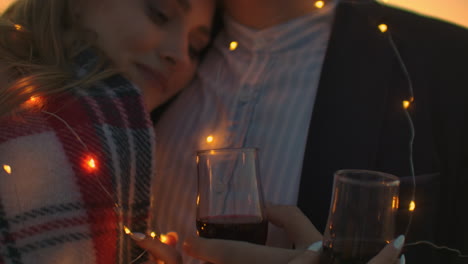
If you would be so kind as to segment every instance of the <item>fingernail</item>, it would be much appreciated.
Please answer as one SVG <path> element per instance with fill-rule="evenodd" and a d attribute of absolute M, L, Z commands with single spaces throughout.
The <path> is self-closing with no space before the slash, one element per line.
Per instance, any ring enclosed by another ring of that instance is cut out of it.
<path fill-rule="evenodd" d="M 322 241 L 318 241 L 310 245 L 307 249 L 314 252 L 319 252 L 322 247 L 323 243 Z"/>
<path fill-rule="evenodd" d="M 405 255 L 401 255 L 400 260 L 400 264 L 405 264 L 406 262 Z"/>
<path fill-rule="evenodd" d="M 394 247 L 399 250 L 403 247 L 405 241 L 405 237 L 404 235 L 400 235 L 393 243 Z"/>
<path fill-rule="evenodd" d="M 133 240 L 138 241 L 142 241 L 146 239 L 146 235 L 145 235 L 141 233 L 130 233 L 129 235 Z"/>

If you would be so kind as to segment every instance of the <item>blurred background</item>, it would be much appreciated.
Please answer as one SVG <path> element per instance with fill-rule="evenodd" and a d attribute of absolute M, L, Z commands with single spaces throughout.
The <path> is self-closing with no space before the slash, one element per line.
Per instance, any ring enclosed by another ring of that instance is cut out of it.
<path fill-rule="evenodd" d="M 452 23 L 460 25 L 468 28 L 468 0 L 379 0 L 379 2 L 415 12 L 424 15 L 437 18 L 448 21 Z"/>
<path fill-rule="evenodd" d="M 405 9 L 428 16 L 434 17 L 448 21 L 452 22 L 452 23 L 468 27 L 468 0 L 377 0 L 383 3 Z M 2 12 L 7 5 L 14 0 L 0 0 L 0 12 Z"/>

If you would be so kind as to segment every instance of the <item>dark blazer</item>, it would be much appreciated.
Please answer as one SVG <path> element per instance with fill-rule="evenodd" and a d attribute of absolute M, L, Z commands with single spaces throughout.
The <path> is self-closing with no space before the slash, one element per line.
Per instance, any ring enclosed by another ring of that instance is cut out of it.
<path fill-rule="evenodd" d="M 328 215 L 334 172 L 340 169 L 368 169 L 389 172 L 401 178 L 400 203 L 398 218 L 398 232 L 403 233 L 409 214 L 408 207 L 411 185 L 409 157 L 410 128 L 401 103 L 410 98 L 409 82 L 395 52 L 390 43 L 390 37 L 394 40 L 409 73 L 414 89 L 414 101 L 409 110 L 415 124 L 414 160 L 417 190 L 413 223 L 406 241 L 428 240 L 438 244 L 458 248 L 468 255 L 468 63 L 468 30 L 452 25 L 377 4 L 355 4 L 343 3 L 338 6 L 332 34 L 327 53 L 312 117 L 304 160 L 298 205 L 317 227 L 323 232 Z M 446 251 L 437 252 L 427 246 L 405 247 L 408 263 L 462 263 L 468 263 L 468 259 L 458 259 Z M 388 31 L 382 34 L 377 27 L 382 23 L 388 24 Z"/>

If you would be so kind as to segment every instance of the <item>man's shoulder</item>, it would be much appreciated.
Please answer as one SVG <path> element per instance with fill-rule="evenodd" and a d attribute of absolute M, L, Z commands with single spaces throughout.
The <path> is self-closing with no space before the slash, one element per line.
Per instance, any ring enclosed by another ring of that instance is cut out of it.
<path fill-rule="evenodd" d="M 432 44 L 439 44 L 450 46 L 465 43 L 465 47 L 468 46 L 468 29 L 461 26 L 434 18 L 421 15 L 397 8 L 378 4 L 376 4 L 377 14 L 379 20 L 387 23 L 392 29 L 392 35 L 403 38 L 409 38 L 415 40 L 427 40 L 435 41 L 437 42 Z"/>

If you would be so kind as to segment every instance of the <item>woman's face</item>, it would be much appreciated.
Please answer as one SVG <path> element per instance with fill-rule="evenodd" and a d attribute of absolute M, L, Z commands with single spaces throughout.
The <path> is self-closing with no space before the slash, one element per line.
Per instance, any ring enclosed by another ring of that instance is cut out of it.
<path fill-rule="evenodd" d="M 193 77 L 199 61 L 199 56 L 209 43 L 210 39 L 211 25 L 214 9 L 214 0 L 84 0 L 81 15 L 85 27 L 97 34 L 97 45 L 111 60 L 117 69 L 131 81 L 141 88 L 146 106 L 149 111 L 160 105 L 174 95 L 189 83 Z"/>

